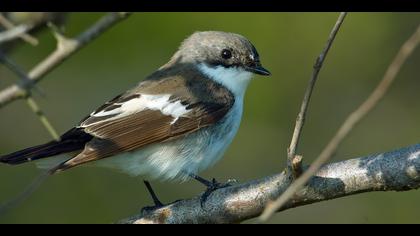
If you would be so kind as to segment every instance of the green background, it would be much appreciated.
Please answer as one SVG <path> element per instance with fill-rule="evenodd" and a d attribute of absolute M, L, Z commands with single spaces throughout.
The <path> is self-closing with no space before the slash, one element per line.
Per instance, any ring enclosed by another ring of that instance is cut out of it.
<path fill-rule="evenodd" d="M 339 13 L 136 13 L 93 42 L 47 76 L 39 85 L 47 93 L 45 98 L 35 94 L 36 99 L 58 131 L 64 132 L 102 103 L 134 85 L 166 62 L 176 50 L 182 40 L 195 31 L 218 30 L 239 33 L 250 39 L 259 51 L 263 65 L 273 73 L 271 77 L 257 76 L 250 86 L 246 95 L 244 116 L 239 133 L 222 160 L 201 175 L 208 178 L 215 177 L 221 182 L 233 177 L 241 182 L 277 173 L 285 167 L 286 152 L 303 95 L 315 59 L 322 49 Z M 420 13 L 349 13 L 326 60 L 314 92 L 299 151 L 304 157 L 305 163 L 310 163 L 319 153 L 348 114 L 366 98 L 383 76 L 387 67 L 403 42 L 413 33 L 420 21 Z M 51 177 L 27 200 L 0 218 L 0 223 L 111 223 L 138 213 L 140 208 L 152 203 L 140 178 L 135 178 L 108 169 L 81 167 Z M 418 48 L 403 67 L 395 83 L 385 98 L 349 136 L 337 152 L 334 161 L 387 151 L 419 142 L 420 131 L 420 50 Z M 269 223 L 420 223 L 420 190 L 405 192 L 383 192 L 367 193 L 301 207 L 276 214 Z M 24 101 L 17 101 L 0 110 L 0 153 L 4 154 L 29 146 L 49 141 L 50 137 L 37 118 L 28 108 Z M 17 194 L 40 173 L 33 163 L 13 167 L 0 165 L 0 202 L 5 202 Z M 37 36 L 41 43 L 36 48 L 26 44 L 15 50 L 11 57 L 28 70 L 54 50 L 55 43 L 51 33 L 47 31 Z M 154 181 L 153 185 L 162 201 L 167 202 L 198 195 L 205 188 L 194 181 L 183 183 L 162 183 Z M 71 13 L 65 35 L 74 36 L 88 27 L 103 14 L 99 13 Z M 0 66 L 0 89 L 15 82 L 18 78 Z"/>

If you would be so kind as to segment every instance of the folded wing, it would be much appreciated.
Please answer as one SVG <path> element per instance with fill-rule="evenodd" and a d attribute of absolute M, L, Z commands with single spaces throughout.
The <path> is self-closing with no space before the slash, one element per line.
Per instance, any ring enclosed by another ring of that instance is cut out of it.
<path fill-rule="evenodd" d="M 212 102 L 200 100 L 195 97 L 166 94 L 154 94 L 154 95 L 138 93 L 134 93 L 123 96 L 119 96 L 98 109 L 85 119 L 81 123 L 77 128 L 94 137 L 91 141 L 87 143 L 84 149 L 80 154 L 58 166 L 54 171 L 61 171 L 88 162 L 97 160 L 125 152 L 129 152 L 143 147 L 149 144 L 168 141 L 177 138 L 218 122 L 230 109 L 233 104 L 233 100 L 228 100 L 224 99 L 219 101 L 216 99 Z"/>

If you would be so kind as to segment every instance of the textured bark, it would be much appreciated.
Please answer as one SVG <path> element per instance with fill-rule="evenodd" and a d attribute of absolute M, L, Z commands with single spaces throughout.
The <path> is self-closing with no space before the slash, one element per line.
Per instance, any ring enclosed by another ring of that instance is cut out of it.
<path fill-rule="evenodd" d="M 297 192 L 293 199 L 283 206 L 279 211 L 295 207 L 365 192 L 380 191 L 404 191 L 420 188 L 420 143 L 412 146 L 399 149 L 391 152 L 376 154 L 364 157 L 352 159 L 330 164 L 324 165 L 302 190 Z M 155 210 L 145 211 L 138 215 L 122 221 L 119 223 L 132 223 L 137 224 L 150 223 L 236 223 L 259 216 L 269 202 L 278 197 L 291 183 L 293 176 L 285 170 L 280 174 L 217 190 L 211 194 L 203 207 L 200 206 L 200 196 L 190 199 L 182 200 Z"/>

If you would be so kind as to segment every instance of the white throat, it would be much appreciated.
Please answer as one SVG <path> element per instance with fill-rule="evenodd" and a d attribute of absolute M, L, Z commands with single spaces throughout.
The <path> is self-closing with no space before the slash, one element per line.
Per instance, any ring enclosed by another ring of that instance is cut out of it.
<path fill-rule="evenodd" d="M 222 66 L 210 67 L 203 63 L 199 63 L 198 67 L 200 71 L 208 76 L 215 81 L 221 84 L 231 91 L 237 98 L 243 98 L 244 95 L 252 76 L 252 73 L 236 67 L 226 68 Z"/>

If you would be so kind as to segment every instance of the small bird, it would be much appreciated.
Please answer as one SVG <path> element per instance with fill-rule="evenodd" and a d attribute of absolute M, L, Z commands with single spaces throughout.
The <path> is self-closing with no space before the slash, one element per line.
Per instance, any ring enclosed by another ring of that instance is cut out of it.
<path fill-rule="evenodd" d="M 196 175 L 200 172 L 211 166 L 221 158 L 236 134 L 240 125 L 243 109 L 244 95 L 253 74 L 270 75 L 269 71 L 262 66 L 258 52 L 249 40 L 239 34 L 215 31 L 196 32 L 184 40 L 179 49 L 168 62 L 131 89 L 107 102 L 82 120 L 78 125 L 62 135 L 60 140 L 25 149 L 0 157 L 0 162 L 14 165 L 49 157 L 55 158 L 59 163 L 50 169 L 49 173 L 53 174 L 87 163 L 118 169 L 133 176 L 145 175 L 155 179 L 184 181 L 193 178 L 206 185 L 209 193 L 222 185 L 214 181 L 208 181 Z M 56 156 L 60 154 L 71 154 L 70 157 Z M 147 188 L 151 191 L 150 185 L 145 181 Z"/>

